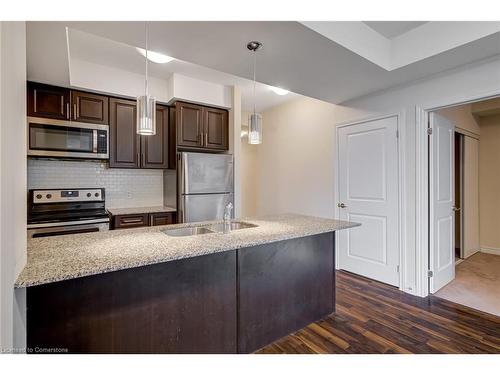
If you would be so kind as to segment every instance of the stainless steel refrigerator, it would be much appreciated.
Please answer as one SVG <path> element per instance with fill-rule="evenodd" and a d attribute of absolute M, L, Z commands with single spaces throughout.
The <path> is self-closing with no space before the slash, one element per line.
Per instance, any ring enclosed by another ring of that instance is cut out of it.
<path fill-rule="evenodd" d="M 226 154 L 213 154 L 189 152 L 182 152 L 178 154 L 178 183 L 179 199 L 178 206 L 179 222 L 193 222 L 213 220 L 223 219 L 224 209 L 229 202 L 233 203 L 234 196 L 233 169 L 233 156 Z"/>

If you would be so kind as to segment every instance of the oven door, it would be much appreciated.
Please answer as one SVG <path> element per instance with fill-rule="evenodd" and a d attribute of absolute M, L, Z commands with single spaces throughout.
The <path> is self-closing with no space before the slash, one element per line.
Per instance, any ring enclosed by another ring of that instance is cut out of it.
<path fill-rule="evenodd" d="M 84 233 L 89 233 L 109 230 L 109 219 L 99 219 L 97 220 L 93 220 L 81 221 L 80 223 L 72 225 L 72 222 L 44 224 L 38 225 L 34 224 L 32 225 L 28 225 L 28 238 L 36 238 L 57 236 L 64 235 Z"/>
<path fill-rule="evenodd" d="M 104 125 L 100 125 L 53 120 L 34 118 L 28 118 L 28 156 L 56 157 L 103 159 L 110 157 L 107 150 L 108 127 Z M 104 147 L 101 137 L 105 140 L 106 146 Z"/>

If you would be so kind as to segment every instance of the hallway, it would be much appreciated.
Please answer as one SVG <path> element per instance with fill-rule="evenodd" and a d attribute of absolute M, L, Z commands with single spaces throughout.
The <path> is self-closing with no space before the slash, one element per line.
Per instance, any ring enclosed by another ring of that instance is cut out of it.
<path fill-rule="evenodd" d="M 479 310 L 500 316 L 500 256 L 496 255 L 478 252 L 460 263 L 456 266 L 456 276 L 454 280 L 436 293 L 435 296 Z"/>

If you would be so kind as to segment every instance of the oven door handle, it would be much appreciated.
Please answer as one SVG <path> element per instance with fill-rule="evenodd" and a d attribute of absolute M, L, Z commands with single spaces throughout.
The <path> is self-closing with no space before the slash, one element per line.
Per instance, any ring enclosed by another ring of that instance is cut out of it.
<path fill-rule="evenodd" d="M 49 228 L 52 227 L 63 227 L 77 225 L 93 224 L 104 223 L 109 223 L 109 218 L 103 218 L 101 219 L 97 219 L 81 220 L 77 221 L 57 222 L 46 223 L 34 224 L 28 224 L 27 229 Z"/>

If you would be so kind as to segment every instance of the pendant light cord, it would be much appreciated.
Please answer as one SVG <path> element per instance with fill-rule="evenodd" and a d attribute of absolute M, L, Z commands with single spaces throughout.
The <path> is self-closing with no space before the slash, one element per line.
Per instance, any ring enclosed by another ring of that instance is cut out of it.
<path fill-rule="evenodd" d="M 146 20 L 145 25 L 145 44 L 146 48 L 145 53 L 146 64 L 145 69 L 145 96 L 149 95 L 148 94 L 148 24 Z"/>
<path fill-rule="evenodd" d="M 254 113 L 255 115 L 256 113 L 256 75 L 256 50 L 253 51 L 254 59 L 254 71 L 253 78 L 254 82 L 253 89 Z"/>

